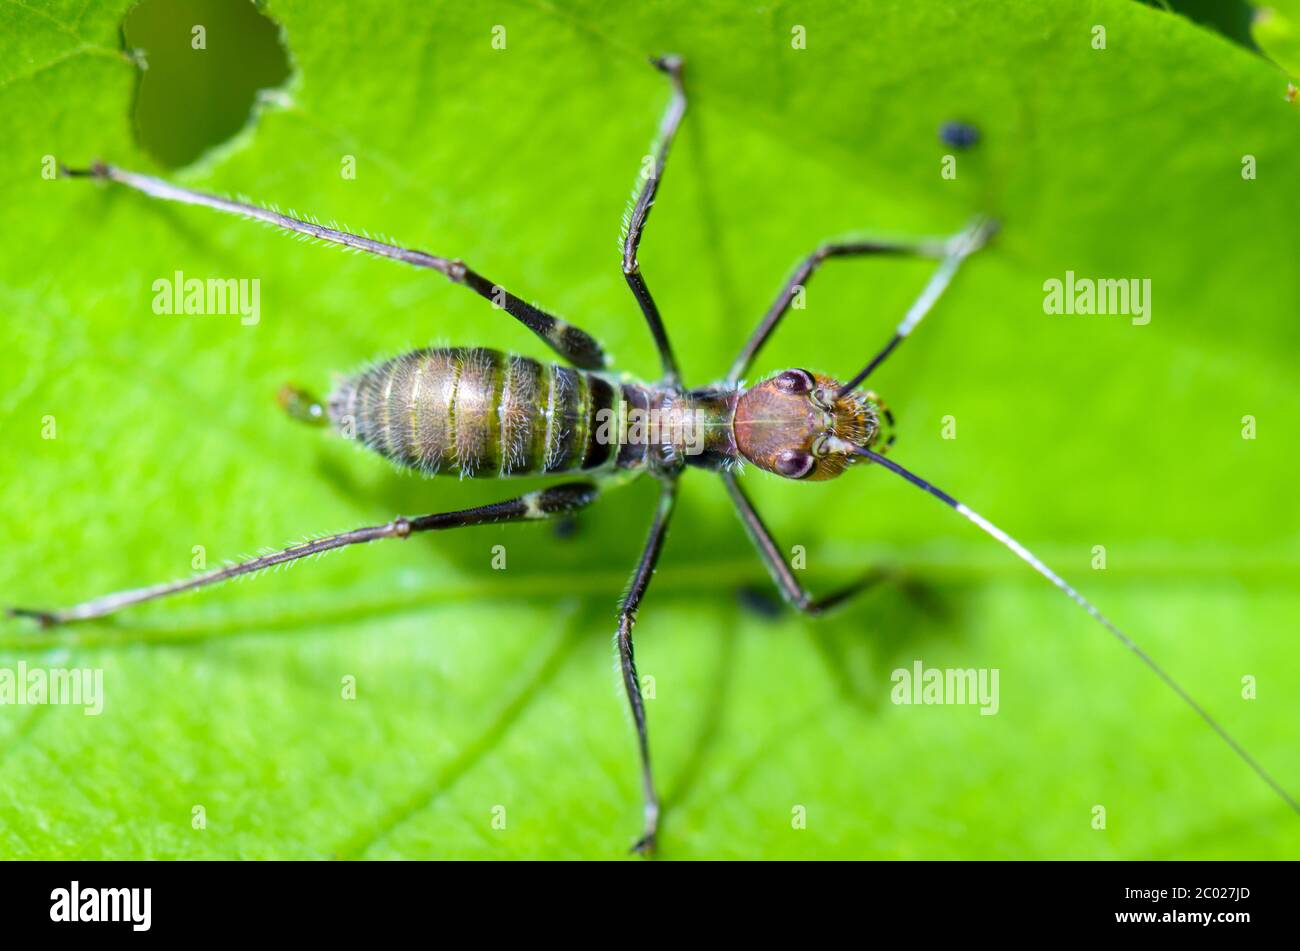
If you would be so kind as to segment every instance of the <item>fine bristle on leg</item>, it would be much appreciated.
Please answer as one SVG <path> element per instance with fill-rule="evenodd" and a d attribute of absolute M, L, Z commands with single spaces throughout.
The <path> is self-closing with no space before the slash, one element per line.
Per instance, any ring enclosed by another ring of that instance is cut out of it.
<path fill-rule="evenodd" d="M 339 548 L 389 538 L 404 539 L 415 533 L 480 525 L 546 519 L 569 514 L 588 505 L 596 499 L 599 491 L 591 483 L 566 483 L 525 494 L 513 499 L 453 512 L 432 514 L 413 518 L 398 518 L 386 524 L 361 528 L 312 540 L 239 563 L 204 573 L 188 579 L 118 592 L 64 609 L 46 610 L 15 607 L 8 609 L 9 616 L 32 618 L 44 628 L 103 617 L 127 607 L 196 589 Z"/>
<path fill-rule="evenodd" d="M 603 349 L 595 339 L 577 327 L 525 301 L 473 270 L 461 261 L 391 244 L 291 216 L 259 206 L 176 186 L 164 180 L 118 168 L 101 162 L 96 162 L 86 169 L 61 168 L 62 176 L 70 178 L 89 178 L 117 183 L 154 198 L 209 208 L 263 222 L 284 230 L 317 240 L 436 271 L 453 282 L 467 287 L 523 324 L 564 359 L 583 369 L 602 370 L 607 362 Z"/>
<path fill-rule="evenodd" d="M 644 315 L 659 353 L 666 382 L 676 383 L 679 378 L 678 366 L 657 306 L 641 273 L 637 254 L 643 231 L 663 176 L 668 155 L 686 109 L 687 102 L 682 78 L 683 62 L 679 56 L 668 55 L 652 59 L 652 64 L 671 79 L 673 92 L 670 103 L 660 123 L 658 140 L 644 184 L 640 187 L 627 221 L 622 247 L 622 267 L 625 278 Z"/>

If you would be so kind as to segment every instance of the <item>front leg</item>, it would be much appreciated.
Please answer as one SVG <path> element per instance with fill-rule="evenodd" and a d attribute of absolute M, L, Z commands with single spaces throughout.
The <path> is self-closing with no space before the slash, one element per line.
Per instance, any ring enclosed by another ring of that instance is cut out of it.
<path fill-rule="evenodd" d="M 909 310 L 884 348 L 868 366 L 843 392 L 851 391 L 901 342 L 930 310 L 950 281 L 962 260 L 984 246 L 996 231 L 996 223 L 982 217 L 951 238 L 907 241 L 871 240 L 826 242 L 809 254 L 790 277 L 734 362 L 728 374 L 728 382 L 739 382 L 788 311 L 798 288 L 805 287 L 822 263 L 830 259 L 869 256 L 920 257 L 942 262 L 913 307 Z"/>
<path fill-rule="evenodd" d="M 866 591 L 889 576 L 885 571 L 875 570 L 848 586 L 820 597 L 814 597 L 796 578 L 767 527 L 733 474 L 724 472 L 721 476 L 749 536 L 785 600 L 802 613 L 811 616 L 819 615 Z"/>

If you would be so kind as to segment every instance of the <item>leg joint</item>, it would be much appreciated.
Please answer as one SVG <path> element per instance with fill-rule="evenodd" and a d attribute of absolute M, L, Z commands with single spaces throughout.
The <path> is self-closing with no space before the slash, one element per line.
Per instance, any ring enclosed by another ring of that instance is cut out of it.
<path fill-rule="evenodd" d="M 684 61 L 680 55 L 674 54 L 666 54 L 652 59 L 651 62 L 657 69 L 677 79 L 680 79 L 683 71 Z"/>

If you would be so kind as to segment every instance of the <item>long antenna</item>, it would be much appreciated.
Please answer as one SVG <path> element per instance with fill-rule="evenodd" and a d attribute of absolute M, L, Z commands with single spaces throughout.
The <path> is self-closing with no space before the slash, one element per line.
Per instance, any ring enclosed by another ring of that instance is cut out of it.
<path fill-rule="evenodd" d="M 1292 810 L 1300 815 L 1300 805 L 1201 705 L 1140 647 L 1073 587 L 1049 568 L 1025 547 L 991 522 L 927 481 L 892 460 L 869 449 L 841 442 L 836 446 L 865 457 L 897 474 L 912 484 L 937 498 L 1002 544 L 1081 607 L 1133 653 L 1213 729 L 1244 762 L 1285 801 Z"/>

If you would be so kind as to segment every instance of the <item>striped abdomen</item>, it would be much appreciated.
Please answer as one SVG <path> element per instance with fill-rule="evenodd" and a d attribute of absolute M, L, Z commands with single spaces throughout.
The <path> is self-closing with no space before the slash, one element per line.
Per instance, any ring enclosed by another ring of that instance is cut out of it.
<path fill-rule="evenodd" d="M 387 360 L 340 382 L 329 398 L 329 415 L 336 429 L 390 459 L 428 474 L 453 474 L 465 477 L 498 477 L 565 472 L 613 466 L 617 461 L 617 446 L 596 437 L 601 423 L 617 410 L 624 388 L 592 373 L 481 348 L 422 349 Z"/>

